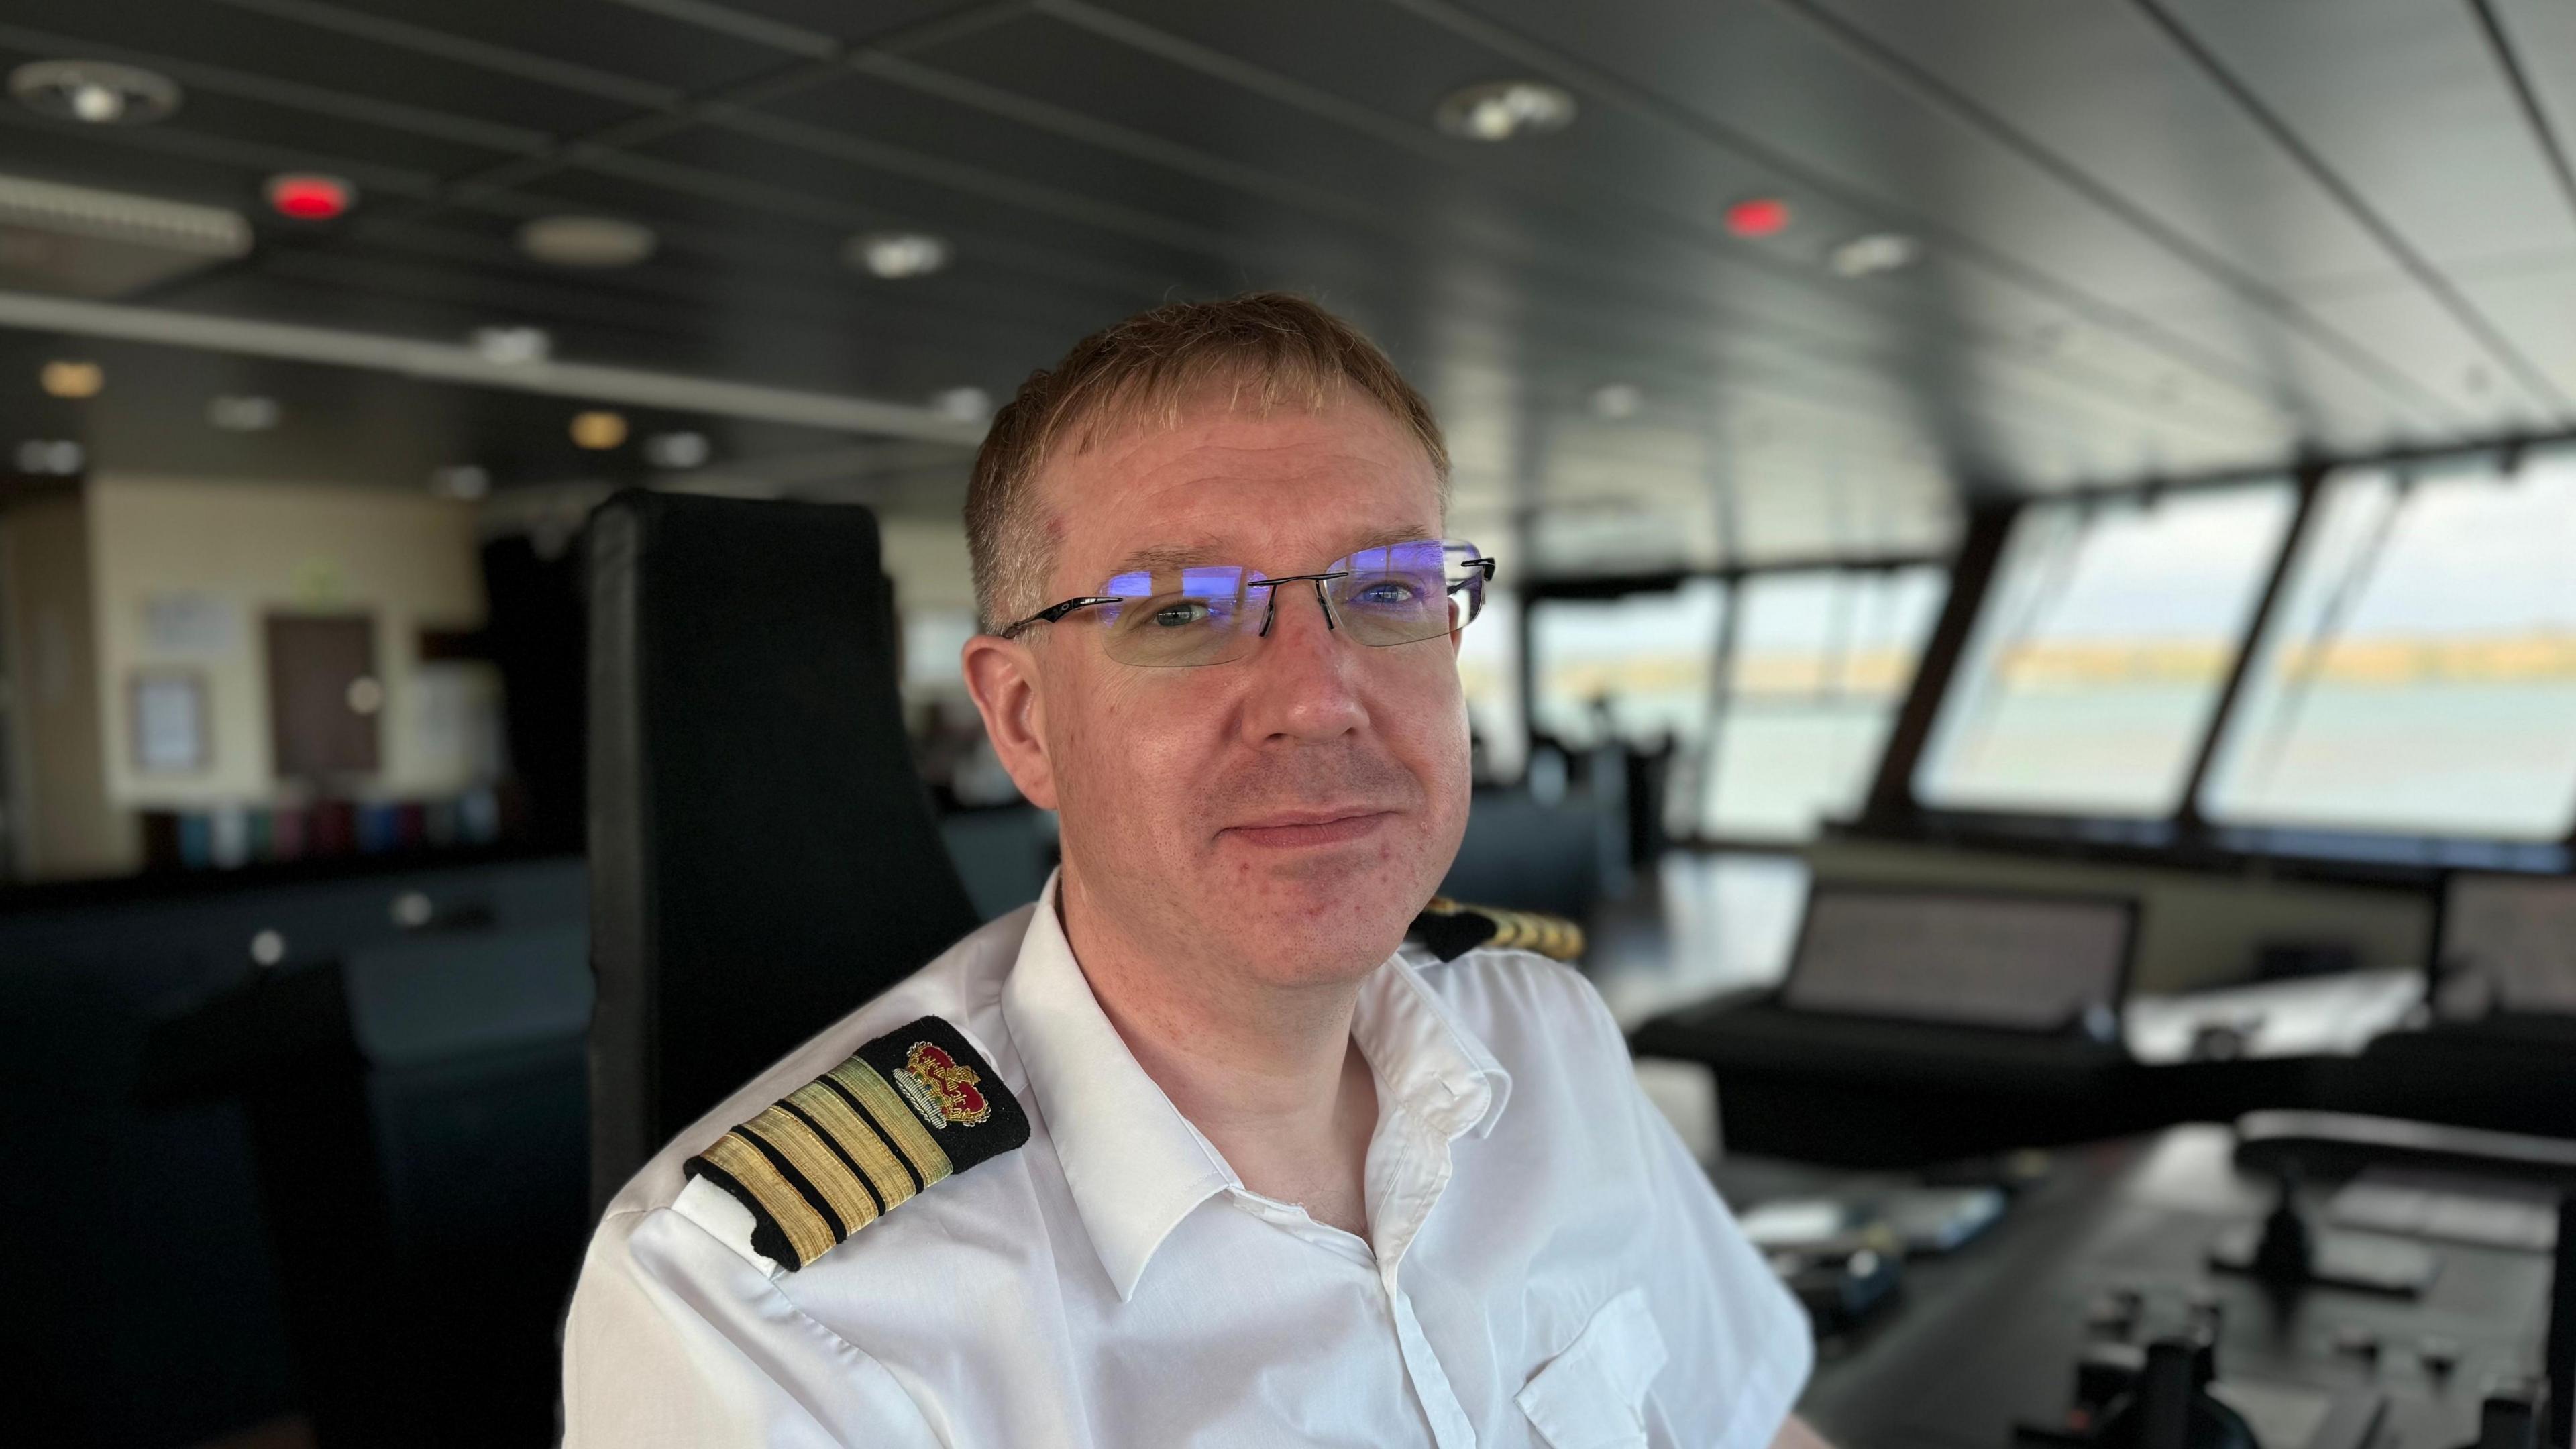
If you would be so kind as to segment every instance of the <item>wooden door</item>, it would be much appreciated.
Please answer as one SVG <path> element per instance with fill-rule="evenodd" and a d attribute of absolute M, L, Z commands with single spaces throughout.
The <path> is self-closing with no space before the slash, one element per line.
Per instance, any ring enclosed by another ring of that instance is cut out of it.
<path fill-rule="evenodd" d="M 371 615 L 326 616 L 270 614 L 265 622 L 275 776 L 320 781 L 376 772 L 379 760 L 379 722 L 386 696 L 374 658 L 374 622 Z"/>

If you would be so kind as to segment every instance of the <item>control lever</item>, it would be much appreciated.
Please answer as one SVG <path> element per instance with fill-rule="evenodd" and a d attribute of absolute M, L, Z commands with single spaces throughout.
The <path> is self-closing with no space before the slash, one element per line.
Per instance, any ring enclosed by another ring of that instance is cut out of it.
<path fill-rule="evenodd" d="M 2094 1442 L 2098 1449 L 2260 1449 L 2249 1425 L 2239 1413 L 2207 1392 L 2215 1376 L 2214 1347 L 2206 1336 L 2162 1339 L 2150 1344 L 2133 1389 L 2111 1405 Z"/>
<path fill-rule="evenodd" d="M 2375 1235 L 2319 1232 L 2298 1200 L 2305 1174 L 2301 1157 L 2279 1153 L 2249 1154 L 2240 1149 L 2239 1165 L 2273 1172 L 2278 1186 L 2274 1205 L 2260 1226 L 2240 1225 L 2221 1233 L 2209 1248 L 2212 1267 L 2250 1275 L 2275 1293 L 2284 1295 L 2313 1285 L 2414 1297 L 2421 1294 L 2437 1273 L 2439 1260 L 2421 1245 Z"/>
<path fill-rule="evenodd" d="M 2302 1182 L 2302 1171 L 2294 1159 L 2278 1164 L 2278 1193 L 2247 1266 L 2252 1275 L 2276 1289 L 2307 1285 L 2315 1276 L 2314 1234 L 2296 1198 Z"/>

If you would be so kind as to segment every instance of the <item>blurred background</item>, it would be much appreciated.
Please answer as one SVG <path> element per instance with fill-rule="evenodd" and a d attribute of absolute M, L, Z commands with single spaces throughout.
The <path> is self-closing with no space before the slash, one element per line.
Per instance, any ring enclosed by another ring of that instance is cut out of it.
<path fill-rule="evenodd" d="M 1636 1037 L 1650 1086 L 1699 1148 L 1885 1166 L 2320 1102 L 2521 1131 L 2564 1132 L 2576 1071 L 2512 1079 L 2368 1063 L 2447 1024 L 2565 1013 L 2576 742 L 2576 12 L 2556 0 L 1620 0 L 997 0 L 10 0 L 0 36 L 0 1132 L 7 1145 L 6 1353 L 47 1442 L 154 1446 L 389 1441 L 330 1426 L 476 1386 L 495 1443 L 550 1435 L 554 1327 L 590 1217 L 591 510 L 620 489 L 868 509 L 892 592 L 888 678 L 941 837 L 978 915 L 1034 898 L 1053 836 L 996 765 L 953 665 L 975 623 L 958 506 L 992 408 L 1081 334 L 1162 300 L 1283 287 L 1315 297 L 1374 335 L 1439 410 L 1457 463 L 1451 530 L 1503 560 L 1495 597 L 1461 654 L 1480 783 L 1451 895 L 1585 921 L 1589 970 Z M 1801 1036 L 1778 992 L 1831 890 L 2120 901 L 2125 932 L 2083 1041 L 2130 1064 L 2278 1069 L 2091 1096 L 2034 1067 L 2000 1086 L 1923 1021 L 1889 1041 Z M 2515 952 L 2465 947 L 2470 891 Z M 368 1376 L 386 1355 L 438 1366 L 408 1388 Z"/>

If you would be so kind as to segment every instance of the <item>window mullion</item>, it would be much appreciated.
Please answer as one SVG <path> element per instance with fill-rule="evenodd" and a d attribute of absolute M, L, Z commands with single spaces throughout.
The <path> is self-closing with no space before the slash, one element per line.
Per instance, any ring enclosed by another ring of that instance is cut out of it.
<path fill-rule="evenodd" d="M 2285 586 L 2324 489 L 2327 467 L 2321 463 L 2303 466 L 2296 475 L 2297 500 L 2255 608 L 2249 613 L 2235 654 L 2196 751 L 2173 818 L 2180 831 L 2195 833 L 2207 828 L 2199 803 L 2204 784 L 2250 675 L 2259 646 L 2284 593 Z"/>

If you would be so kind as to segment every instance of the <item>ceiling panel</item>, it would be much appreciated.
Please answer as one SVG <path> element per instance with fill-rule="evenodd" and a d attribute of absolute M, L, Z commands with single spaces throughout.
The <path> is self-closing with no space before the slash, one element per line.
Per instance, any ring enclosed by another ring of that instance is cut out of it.
<path fill-rule="evenodd" d="M 2576 9 L 2559 0 L 2488 0 L 2513 59 L 2533 91 L 2546 131 L 2544 144 L 2553 147 L 2563 192 L 2571 206 L 2576 206 L 2576 179 L 2565 167 L 2576 147 Z"/>
<path fill-rule="evenodd" d="M 1946 90 L 1942 100 L 1986 113 L 2002 146 L 2021 149 L 2032 168 L 2062 167 L 2068 189 L 2090 191 L 2097 205 L 2169 232 L 2212 262 L 2195 293 L 2240 274 L 2276 291 L 2322 277 L 2392 271 L 2396 264 L 2373 237 L 2138 9 L 2128 4 L 2066 4 L 2061 0 L 1957 0 L 1931 7 L 1900 0 L 1779 0 L 1791 14 L 1816 17 L 1826 33 L 1846 37 L 1880 63 L 1918 71 Z"/>
<path fill-rule="evenodd" d="M 0 43 L 52 55 L 79 53 L 108 59 L 146 53 L 242 76 L 291 80 L 320 89 L 361 94 L 400 104 L 466 113 L 497 124 L 555 133 L 578 133 L 631 114 L 635 101 L 600 96 L 449 56 L 285 17 L 293 14 L 346 15 L 315 3 L 271 14 L 227 0 L 174 4 L 167 0 L 11 0 L 0 28 Z"/>
<path fill-rule="evenodd" d="M 2436 263 L 2466 262 L 2576 244 L 2576 223 L 2468 2 L 2432 4 L 2422 0 L 2272 0 L 2253 6 L 2230 0 L 2160 0 L 2178 22 L 2208 47 L 2413 246 Z"/>
<path fill-rule="evenodd" d="M 2419 345 L 2394 345 L 2385 328 L 2369 338 L 2349 336 L 2294 308 L 2268 322 L 2245 292 L 2240 271 L 2195 242 L 2176 246 L 2169 222 L 2111 202 L 2098 180 L 2045 159 L 2060 129 L 2042 114 L 2015 128 L 1955 83 L 1950 96 L 1905 76 L 1940 53 L 1909 36 L 1890 65 L 1792 1 L 1688 11 L 1694 22 L 1677 33 L 1668 12 L 1618 11 L 1626 24 L 1593 25 L 1535 0 L 1482 0 L 1478 13 L 1507 18 L 1543 45 L 1614 74 L 1604 93 L 1619 96 L 1632 81 L 1651 104 L 1705 120 L 1718 129 L 1711 142 L 1775 149 L 1813 183 L 1866 189 L 1965 251 L 1965 261 L 1997 277 L 1998 288 L 2064 299 L 2070 282 L 2092 319 L 2224 384 L 2276 373 L 2281 358 L 2298 356 L 2302 382 L 2348 374 L 2341 396 L 2310 397 L 2308 411 L 2322 420 L 2314 441 L 2333 446 L 2356 434 L 2337 415 L 2401 413 L 2410 425 L 2359 430 L 2426 441 L 2475 433 L 2493 423 L 2492 407 L 2466 407 L 2408 370 Z M 1998 8 L 1958 32 L 2008 54 L 2045 30 Z M 2025 53 L 2021 68 L 2085 72 L 2096 36 L 2078 27 L 2040 54 Z M 2169 65 L 2162 103 L 2180 117 L 2214 98 Z M 2457 334 L 2428 348 L 2485 345 L 2474 319 L 2425 319 L 2429 329 Z M 2191 121 L 2140 121 L 2147 132 L 2188 131 Z M 2532 392 L 2499 355 L 2505 390 Z M 1445 0 L 1400 0 L 1411 8 L 1443 14 Z M 1937 24 L 1958 26 L 1958 8 L 1943 6 Z M 2091 13 L 2107 7 L 2056 7 Z"/>
<path fill-rule="evenodd" d="M 2472 432 L 2527 422 L 2533 398 L 2512 382 L 2471 329 L 2410 283 L 2399 260 L 2329 187 L 2263 130 L 2253 117 L 2140 9 L 2123 5 L 2069 6 L 2049 0 L 1982 0 L 1935 9 L 1894 0 L 1778 0 L 1882 65 L 1919 74 L 1935 103 L 1974 114 L 1997 143 L 2198 264 L 2229 290 L 2217 297 L 2205 291 L 2158 301 L 2158 314 L 2221 319 L 2238 335 L 2221 343 L 2237 353 L 2306 338 L 2367 359 L 2364 371 L 2402 374 L 2404 382 L 2371 378 L 2416 416 Z M 2390 294 L 2366 309 L 2323 313 L 2303 296 L 2319 280 L 2363 277 Z M 2308 388 L 2355 367 L 2283 347 L 2283 361 Z M 2320 439 L 2349 442 L 2398 432 L 2373 423 L 2321 432 Z M 2461 384 L 2474 371 L 2490 380 L 2481 388 Z"/>
<path fill-rule="evenodd" d="M 0 106 L 0 172 L 170 200 L 240 210 L 256 195 L 275 158 L 240 155 L 237 148 L 205 145 L 201 137 L 165 129 L 76 129 L 13 107 Z M 16 55 L 0 54 L 0 62 L 15 61 Z"/>
<path fill-rule="evenodd" d="M 2518 431 L 2551 430 L 2564 425 L 2564 415 L 2543 390 L 2524 384 L 2520 370 L 2499 360 L 2497 351 L 2460 327 L 2450 310 L 2405 279 L 2391 279 L 2370 288 L 2323 294 L 2297 293 L 2302 305 L 2336 329 L 2389 358 L 2403 360 L 2410 375 L 2442 395 L 2453 416 L 2465 420 L 2457 435 L 2475 437 Z M 2411 441 L 2405 433 L 2389 429 L 2375 446 L 2396 447 Z M 2513 362 L 2526 363 L 2531 350 L 2517 341 L 2513 348 Z"/>
<path fill-rule="evenodd" d="M 683 93 L 737 83 L 783 64 L 777 49 L 611 0 L 485 0 L 327 0 L 213 0 L 251 11 L 291 17 L 344 13 L 398 43 L 409 33 L 474 42 L 501 51 Z"/>
<path fill-rule="evenodd" d="M 1876 350 L 1898 365 L 1973 375 L 2028 369 L 2017 350 L 2022 338 L 1943 308 L 1938 292 L 1920 289 L 1853 289 L 1826 276 L 1817 264 L 1823 236 L 1839 240 L 1860 227 L 1829 200 L 1807 202 L 1812 231 L 1766 244 L 1737 243 L 1694 223 L 1677 225 L 1672 208 L 1604 192 L 1520 180 L 1526 171 L 1545 175 L 1552 137 L 1502 155 L 1434 136 L 1424 122 L 1431 100 L 1406 101 L 1406 116 L 1372 110 L 1345 114 L 1329 99 L 1281 105 L 1257 130 L 1265 168 L 1318 167 L 1392 212 L 1430 205 L 1423 232 L 1443 243 L 1545 262 L 1552 285 L 1633 293 L 1640 277 L 1686 288 L 1727 309 L 1712 325 L 1762 327 Z M 1114 112 L 1123 124 L 1177 141 L 1206 134 L 1205 116 L 1221 113 L 1223 88 L 1208 71 L 1270 64 L 1222 52 L 1195 67 L 1157 62 L 1204 38 L 1141 30 L 1121 16 L 1118 24 L 1094 21 L 1095 30 L 1000 28 L 922 58 L 968 70 L 995 84 L 1039 92 L 1070 110 Z M 2112 415 L 2145 408 L 2146 378 L 2173 365 L 2129 345 L 2098 347 L 2087 366 L 2023 377 L 2022 387 L 2060 395 L 2102 387 L 2101 408 Z M 1686 180 L 1712 153 L 1632 125 L 1619 133 L 1637 144 L 1602 146 L 1599 156 L 1562 156 L 1552 172 L 1596 172 L 1629 149 L 1672 152 Z M 1450 203 L 1461 171 L 1483 184 L 1494 171 L 1510 173 L 1502 189 L 1517 208 L 1508 227 L 1497 226 L 1494 202 L 1470 210 Z M 1732 200 L 1744 190 L 1713 183 L 1650 189 Z M 1375 168 L 1338 164 L 1347 149 L 1378 156 Z M 1499 61 L 1446 66 L 1450 74 L 1490 74 Z M 1614 114 L 1587 116 L 1578 131 L 1622 125 Z M 2069 322 L 2023 298 L 2035 321 Z M 1383 50 L 1398 42 L 1372 36 L 1362 49 Z M 1571 283 L 1552 283 L 1559 267 L 1573 268 Z M 1401 145 L 1378 140 L 1378 132 L 1397 132 Z"/>
<path fill-rule="evenodd" d="M 2534 365 L 2548 373 L 2562 391 L 2576 395 L 2576 258 L 2558 254 L 2543 259 L 2507 261 L 2457 269 L 2455 283 L 2471 302 L 2497 317 L 2510 319 L 2510 325 Z"/>
<path fill-rule="evenodd" d="M 0 109 L 0 169 L 242 209 L 259 229 L 253 258 L 161 289 L 154 304 L 452 340 L 493 322 L 545 325 L 563 356 L 911 402 L 968 384 L 998 395 L 1081 333 L 1162 299 L 1279 286 L 1314 293 L 1376 334 L 1441 408 L 1457 452 L 1460 504 L 1540 535 L 1566 568 L 1660 556 L 1693 563 L 1944 546 L 1967 490 L 2053 490 L 2278 465 L 2288 457 L 2542 429 L 2576 416 L 2576 232 L 2569 195 L 2467 0 L 2280 0 L 2261 6 L 2058 0 L 1623 0 L 1571 8 L 1548 0 L 1027 0 L 16 0 L 0 20 L 0 64 L 73 52 L 142 59 L 188 87 L 188 106 L 159 126 L 93 131 Z M 907 506 L 953 507 L 964 459 L 828 437 L 771 444 L 729 429 L 728 467 L 764 448 L 792 487 Z M 1517 75 L 1556 78 L 1583 101 L 1571 129 L 1492 147 L 1440 135 L 1431 112 L 1455 85 Z M 526 219 L 603 212 L 655 227 L 657 255 L 626 271 L 567 272 L 517 252 Z M 2490 0 L 2543 114 L 2576 102 L 2576 54 L 2561 0 Z M 852 272 L 838 257 L 850 233 L 885 226 L 933 231 L 956 249 L 942 274 L 894 284 Z M 362 188 L 356 215 L 318 228 L 265 216 L 258 186 L 284 167 L 340 170 Z M 482 426 L 561 431 L 557 402 L 497 410 L 445 400 L 394 444 L 455 452 Z M 1833 274 L 1835 244 L 1887 228 L 1924 243 L 1913 267 L 1859 280 Z M 508 483 L 604 466 L 534 435 L 488 448 Z M 1724 208 L 1754 193 L 1789 198 L 1796 224 L 1766 240 L 1729 235 Z M 163 441 L 202 432 L 198 379 L 173 388 Z M 1592 401 L 1611 382 L 1639 390 L 1633 416 L 1602 416 Z M 2511 193 L 2493 226 L 2457 214 Z"/>
<path fill-rule="evenodd" d="M 1528 68 L 1375 0 L 1336 0 L 1319 10 L 1200 6 L 1169 0 L 1111 0 L 1122 23 L 1155 27 L 1133 43 L 1150 45 L 1158 34 L 1212 48 L 1234 63 L 1278 73 L 1374 120 L 1424 137 L 1446 165 L 1463 170 L 1483 184 L 1547 198 L 1591 228 L 1596 251 L 1642 226 L 1669 237 L 1709 275 L 1732 278 L 1742 291 L 1777 297 L 1817 315 L 1870 315 L 1873 336 L 1923 329 L 1962 347 L 1995 341 L 1985 320 L 1944 309 L 1933 291 L 1897 287 L 1855 292 L 1826 274 L 1823 263 L 1831 246 L 1888 224 L 1885 209 L 1787 184 L 1779 170 L 1700 136 L 1619 107 L 1595 104 L 1569 132 L 1498 151 L 1463 141 L 1430 138 L 1425 122 L 1443 91 L 1453 85 Z M 1799 208 L 1798 224 L 1780 236 L 1752 243 L 1727 236 L 1721 218 L 1726 205 L 1756 194 L 1787 194 Z M 2124 365 L 2130 375 L 2103 379 L 2129 395 L 2175 359 L 2097 348 L 2097 369 Z M 2086 325 L 2087 319 L 2023 287 L 2025 311 L 2058 327 Z M 1338 65 L 1321 38 L 1356 29 L 1367 65 Z"/>
<path fill-rule="evenodd" d="M 727 0 L 726 10 L 850 42 L 862 42 L 913 30 L 930 22 L 993 8 L 990 0 Z M 637 9 L 664 8 L 665 0 L 629 0 Z M 697 0 L 680 0 L 671 10 L 685 12 L 696 7 Z"/>
<path fill-rule="evenodd" d="M 1855 57 L 1812 26 L 1767 4 L 1631 7 L 1597 15 L 1577 13 L 1537 0 L 1482 0 L 1466 15 L 1503 21 L 1531 42 L 1609 79 L 1603 102 L 1652 110 L 1701 135 L 1706 143 L 1766 157 L 1784 184 L 1845 195 L 1882 209 L 1884 217 L 1952 245 L 2026 286 L 2071 293 L 2108 309 L 2219 288 L 2216 280 L 1997 148 L 1973 129 Z M 2121 320 L 2142 336 L 2153 335 L 2152 318 L 2125 315 Z M 1435 0 L 1407 0 L 1433 13 L 1451 9 Z"/>
<path fill-rule="evenodd" d="M 2576 422 L 2576 396 L 2532 361 L 2529 319 L 2492 313 L 2459 290 L 2452 269 L 2546 250 L 2576 256 L 2576 203 L 2549 155 L 2549 144 L 2518 101 L 2505 64 L 2468 3 L 2434 6 L 2415 0 L 2285 0 L 2255 7 L 2216 0 L 2168 0 L 2175 25 L 2253 92 L 2373 222 L 2426 289 L 2484 343 L 2508 393 L 2516 393 L 2558 426 Z"/>

